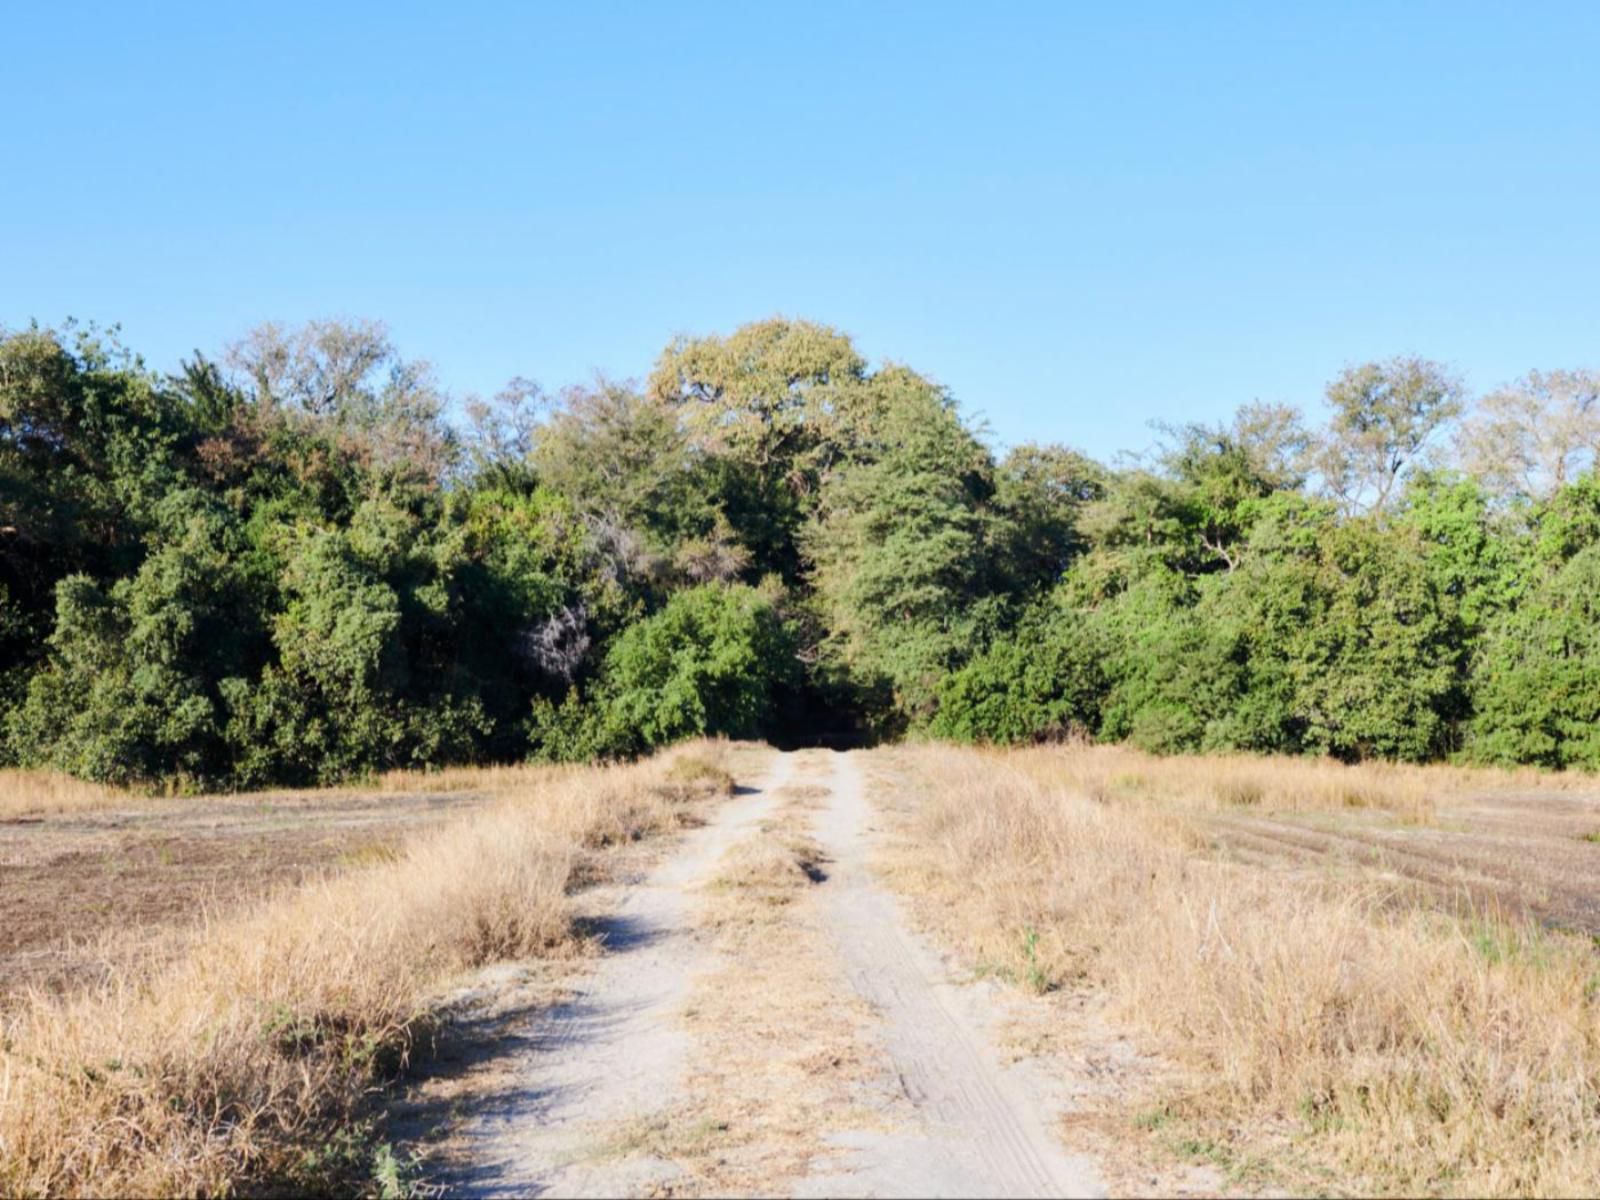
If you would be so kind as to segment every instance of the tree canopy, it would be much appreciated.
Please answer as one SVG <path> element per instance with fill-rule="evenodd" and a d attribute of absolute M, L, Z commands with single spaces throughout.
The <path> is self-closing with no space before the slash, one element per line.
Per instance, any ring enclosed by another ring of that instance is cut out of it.
<path fill-rule="evenodd" d="M 214 788 L 329 782 L 395 766 L 631 754 L 699 733 L 786 741 L 919 734 L 965 740 L 1128 739 L 1156 750 L 1249 750 L 1419 760 L 1445 758 L 1600 769 L 1600 495 L 1595 372 L 1538 370 L 1473 402 L 1447 367 L 1414 356 L 1353 365 L 1330 383 L 1323 427 L 1288 405 L 1245 404 L 1230 421 L 1164 426 L 1152 455 L 1105 465 L 1067 446 L 1022 444 L 999 456 L 946 390 L 908 365 L 872 362 L 838 329 L 774 318 L 723 335 L 675 339 L 642 384 L 605 378 L 551 394 L 521 378 L 493 398 L 452 401 L 424 362 L 403 355 L 380 323 L 328 321 L 259 327 L 213 357 L 197 353 L 170 377 L 152 370 L 108 332 L 77 328 L 0 331 L 0 760 L 121 782 Z"/>

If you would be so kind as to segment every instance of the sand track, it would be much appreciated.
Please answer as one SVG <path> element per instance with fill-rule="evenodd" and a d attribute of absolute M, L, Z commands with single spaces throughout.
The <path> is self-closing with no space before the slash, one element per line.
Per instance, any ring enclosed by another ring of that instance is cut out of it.
<path fill-rule="evenodd" d="M 827 787 L 811 813 L 812 831 L 831 862 L 813 894 L 844 1004 L 852 988 L 874 1014 L 865 1033 L 884 1086 L 863 1097 L 881 1117 L 868 1128 L 818 1129 L 815 1155 L 804 1177 L 769 1180 L 770 1192 L 807 1196 L 1069 1196 L 1103 1194 L 1092 1167 L 1065 1152 L 1056 1137 L 1054 1108 L 1023 1067 L 1004 1065 L 994 1043 L 990 993 L 953 984 L 943 960 L 906 922 L 896 899 L 876 880 L 868 864 L 876 835 L 859 771 L 851 755 L 804 752 L 814 769 L 803 782 Z M 697 1065 L 718 1056 L 717 1030 L 686 1025 L 684 1009 L 696 982 L 720 965 L 712 940 L 696 927 L 695 893 L 715 872 L 725 852 L 758 832 L 780 804 L 779 790 L 802 756 L 782 755 L 759 787 L 731 800 L 643 879 L 607 897 L 607 954 L 574 985 L 571 999 L 539 1015 L 515 1069 L 517 1085 L 475 1110 L 462 1132 L 469 1169 L 448 1182 L 451 1194 L 588 1196 L 682 1194 L 702 1190 L 671 1156 L 616 1148 L 616 1132 L 669 1112 L 680 1101 Z"/>

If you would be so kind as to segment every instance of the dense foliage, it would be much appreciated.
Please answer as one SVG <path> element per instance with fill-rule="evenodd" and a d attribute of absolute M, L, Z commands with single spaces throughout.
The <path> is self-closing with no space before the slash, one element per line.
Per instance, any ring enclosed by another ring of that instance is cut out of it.
<path fill-rule="evenodd" d="M 1024 445 L 997 457 L 942 388 L 903 365 L 873 368 L 843 334 L 811 323 L 774 320 L 669 346 L 642 386 L 605 381 L 552 398 L 520 379 L 491 401 L 464 401 L 458 425 L 426 365 L 403 358 L 379 325 L 327 322 L 257 329 L 214 362 L 199 355 L 167 378 L 93 330 L 0 332 L 0 761 L 53 766 L 96 779 L 210 787 L 324 782 L 391 767 L 466 761 L 625 755 L 702 732 L 801 741 L 921 732 L 960 740 L 1127 739 L 1156 750 L 1236 749 L 1423 760 L 1446 757 L 1600 768 L 1600 377 L 1577 371 L 1538 372 L 1475 403 L 1439 365 L 1411 358 L 1359 365 L 1329 385 L 1324 429 L 1289 408 L 1249 405 L 1228 425 L 1164 428 L 1159 452 L 1111 467 L 1059 446 Z"/>

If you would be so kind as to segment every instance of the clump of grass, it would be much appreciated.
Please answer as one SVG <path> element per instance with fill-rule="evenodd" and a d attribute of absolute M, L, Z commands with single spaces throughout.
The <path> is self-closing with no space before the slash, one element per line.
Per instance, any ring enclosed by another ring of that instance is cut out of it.
<path fill-rule="evenodd" d="M 735 790 L 735 779 L 728 770 L 704 752 L 684 751 L 671 757 L 666 768 L 665 779 L 668 783 L 678 785 L 691 791 L 709 795 L 732 795 Z"/>
<path fill-rule="evenodd" d="M 1483 913 L 1454 918 L 1382 888 L 1215 861 L 1180 835 L 1186 807 L 1205 811 L 1217 802 L 1216 780 L 1240 769 L 1224 762 L 1211 773 L 1189 763 L 1192 794 L 1167 803 L 1094 803 L 1082 793 L 1084 766 L 1073 751 L 1024 751 L 1011 755 L 928 748 L 904 759 L 920 776 L 897 877 L 923 895 L 927 914 L 982 962 L 1004 964 L 1032 988 L 1081 977 L 1101 987 L 1121 1016 L 1191 1070 L 1164 1108 L 1197 1144 L 1300 1120 L 1306 1152 L 1389 1191 L 1465 1194 L 1584 1194 L 1600 1176 L 1600 1007 L 1595 1004 L 1596 954 L 1588 941 Z M 1342 807 L 1342 789 L 1324 789 L 1315 776 L 1295 776 L 1303 797 Z M 1178 780 L 1157 763 L 1138 768 L 1152 786 L 1178 792 Z M 1243 1162 L 1250 1147 L 1229 1145 L 1228 1155 Z M 1402 803 L 1378 790 L 1380 803 Z"/>
<path fill-rule="evenodd" d="M 687 1111 L 670 1110 L 646 1117 L 629 1120 L 618 1128 L 594 1150 L 597 1157 L 614 1159 L 641 1156 L 670 1159 L 690 1159 L 712 1154 L 730 1143 L 731 1127 L 729 1121 Z"/>
<path fill-rule="evenodd" d="M 726 854 L 717 873 L 709 883 L 712 888 L 738 892 L 761 905 L 780 906 L 790 903 L 807 888 L 825 878 L 826 855 L 817 843 L 804 834 L 768 830 L 766 836 L 741 843 Z"/>
<path fill-rule="evenodd" d="M 0 1195 L 221 1194 L 241 1191 L 394 1190 L 404 1184 L 402 1165 L 363 1121 L 370 1091 L 395 1075 L 430 1034 L 439 997 L 458 973 L 495 960 L 565 952 L 576 946 L 567 891 L 582 846 L 678 827 L 674 807 L 655 792 L 666 766 L 659 762 L 562 773 L 399 846 L 392 861 L 378 861 L 283 893 L 253 912 L 211 926 L 181 955 L 158 950 L 120 970 L 102 987 L 60 1000 L 36 994 L 7 1016 L 0 1032 Z"/>
<path fill-rule="evenodd" d="M 401 853 L 400 847 L 390 842 L 382 841 L 374 841 L 355 846 L 341 854 L 337 861 L 339 866 L 347 868 L 355 868 L 388 864 L 397 861 Z"/>

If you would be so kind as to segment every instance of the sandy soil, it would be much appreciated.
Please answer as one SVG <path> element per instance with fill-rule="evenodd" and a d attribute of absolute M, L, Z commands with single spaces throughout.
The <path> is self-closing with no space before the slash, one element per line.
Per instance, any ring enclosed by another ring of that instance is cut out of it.
<path fill-rule="evenodd" d="M 850 1150 L 844 1162 L 803 1182 L 796 1194 L 807 1196 L 1090 1196 L 1104 1194 L 1092 1163 L 1066 1152 L 1053 1130 L 1061 1114 L 1048 1081 L 1025 1060 L 1005 1061 L 999 1047 L 1000 1008 L 991 990 L 958 984 L 947 962 L 907 922 L 894 896 L 879 884 L 869 867 L 875 831 L 858 767 L 850 755 L 838 756 L 829 801 L 817 819 L 817 838 L 834 863 L 825 900 L 828 923 L 854 990 L 878 1012 L 882 1043 L 908 1106 L 897 1129 L 836 1134 L 831 1141 Z"/>
<path fill-rule="evenodd" d="M 522 1076 L 520 1086 L 501 1092 L 492 1106 L 481 1106 L 460 1130 L 462 1166 L 443 1181 L 452 1194 L 599 1196 L 656 1194 L 680 1172 L 671 1161 L 648 1155 L 617 1156 L 609 1151 L 617 1130 L 630 1127 L 665 1106 L 681 1086 L 692 1046 L 677 1022 L 695 974 L 711 965 L 687 915 L 689 889 L 712 873 L 721 854 L 771 811 L 789 761 L 782 759 L 763 785 L 726 803 L 707 824 L 687 834 L 677 852 L 632 886 L 598 889 L 587 900 L 611 911 L 594 923 L 607 952 L 585 977 L 571 981 L 572 996 L 539 1015 L 522 1064 L 508 1067 Z"/>

